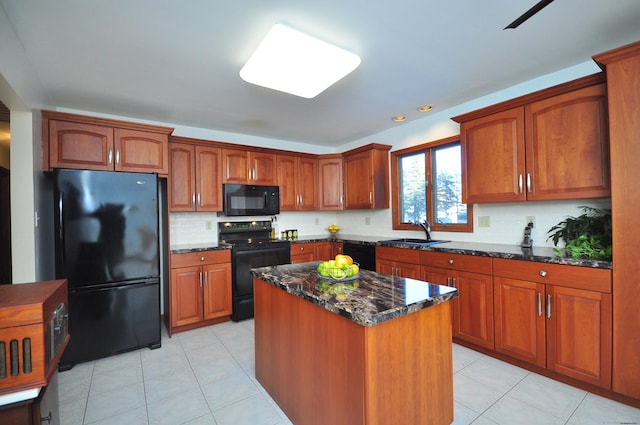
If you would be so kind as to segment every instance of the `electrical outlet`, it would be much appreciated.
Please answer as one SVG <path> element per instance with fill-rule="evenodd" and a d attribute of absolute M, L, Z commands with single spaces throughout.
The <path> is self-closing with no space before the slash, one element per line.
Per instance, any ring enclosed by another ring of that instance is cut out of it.
<path fill-rule="evenodd" d="M 371 225 L 371 218 L 367 216 L 366 218 L 365 216 L 365 224 L 367 225 Z"/>
<path fill-rule="evenodd" d="M 478 216 L 478 226 L 481 227 L 490 227 L 490 216 Z"/>
<path fill-rule="evenodd" d="M 526 225 L 529 225 L 527 224 L 532 223 L 534 228 L 536 224 L 536 217 L 534 216 L 526 216 Z"/>
<path fill-rule="evenodd" d="M 209 220 L 207 220 L 205 224 L 206 230 L 212 230 L 213 226 L 212 228 L 212 222 Z"/>
<path fill-rule="evenodd" d="M 318 225 L 319 223 L 319 218 L 316 217 L 315 220 L 315 225 Z"/>

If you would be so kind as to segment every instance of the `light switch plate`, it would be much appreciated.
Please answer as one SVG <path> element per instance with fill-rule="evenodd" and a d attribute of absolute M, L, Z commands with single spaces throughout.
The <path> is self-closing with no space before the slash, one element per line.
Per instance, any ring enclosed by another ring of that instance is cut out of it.
<path fill-rule="evenodd" d="M 478 216 L 478 226 L 481 227 L 490 227 L 490 216 Z"/>

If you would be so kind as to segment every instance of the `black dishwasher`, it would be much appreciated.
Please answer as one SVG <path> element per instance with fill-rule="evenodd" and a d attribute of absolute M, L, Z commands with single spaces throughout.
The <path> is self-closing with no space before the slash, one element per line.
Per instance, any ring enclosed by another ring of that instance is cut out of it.
<path fill-rule="evenodd" d="M 376 256 L 375 252 L 376 244 L 348 242 L 343 242 L 343 253 L 344 253 L 352 257 L 353 261 L 360 264 L 360 268 L 372 271 L 376 271 Z"/>

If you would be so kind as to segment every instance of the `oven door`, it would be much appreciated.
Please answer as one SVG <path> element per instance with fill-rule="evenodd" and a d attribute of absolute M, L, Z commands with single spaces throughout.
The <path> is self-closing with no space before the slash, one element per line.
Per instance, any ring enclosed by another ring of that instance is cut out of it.
<path fill-rule="evenodd" d="M 253 276 L 249 270 L 255 268 L 290 263 L 290 244 L 287 242 L 279 242 L 277 243 L 271 243 L 251 245 L 233 246 L 232 253 L 232 267 L 233 271 L 232 284 L 232 314 L 231 319 L 236 322 L 242 320 L 252 318 L 254 314 L 253 283 Z"/>
<path fill-rule="evenodd" d="M 290 263 L 290 244 L 283 242 L 254 245 L 234 246 L 232 250 L 232 257 L 233 275 L 232 284 L 233 296 L 253 295 L 253 277 L 249 269 Z"/>

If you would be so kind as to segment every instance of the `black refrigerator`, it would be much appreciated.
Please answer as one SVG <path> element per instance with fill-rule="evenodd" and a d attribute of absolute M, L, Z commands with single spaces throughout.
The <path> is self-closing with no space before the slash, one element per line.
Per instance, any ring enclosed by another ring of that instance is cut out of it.
<path fill-rule="evenodd" d="M 71 338 L 59 365 L 59 370 L 66 370 L 79 363 L 142 347 L 158 348 L 161 344 L 160 285 L 158 186 L 157 175 L 151 174 L 61 169 L 55 171 L 56 278 L 67 278 L 69 291 L 69 331 Z"/>

